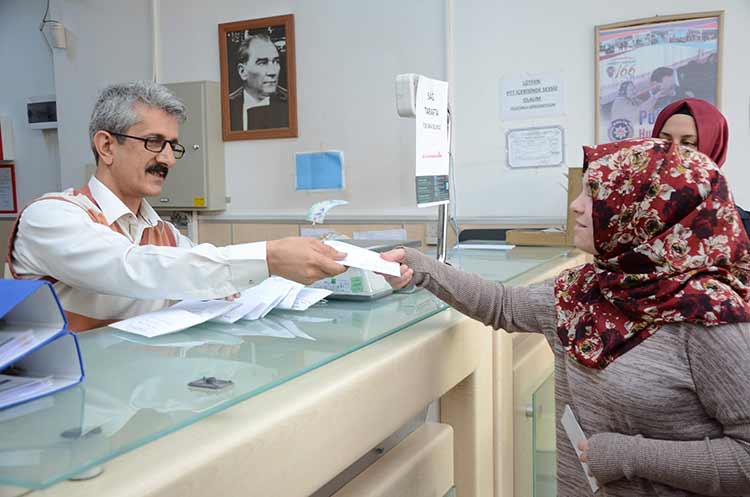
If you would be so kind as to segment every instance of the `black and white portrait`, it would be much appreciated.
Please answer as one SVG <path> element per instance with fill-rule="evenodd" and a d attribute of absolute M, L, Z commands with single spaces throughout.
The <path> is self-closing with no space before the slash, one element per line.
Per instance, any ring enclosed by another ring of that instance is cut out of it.
<path fill-rule="evenodd" d="M 222 95 L 224 140 L 296 136 L 296 110 L 294 89 L 293 34 L 290 16 L 282 16 L 285 22 L 279 22 L 280 18 L 261 19 L 220 25 L 220 46 L 222 54 L 222 87 L 226 93 Z"/>

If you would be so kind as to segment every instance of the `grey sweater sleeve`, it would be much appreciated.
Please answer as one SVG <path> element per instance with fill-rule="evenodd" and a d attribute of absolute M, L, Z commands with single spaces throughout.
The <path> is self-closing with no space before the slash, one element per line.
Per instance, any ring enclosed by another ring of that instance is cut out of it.
<path fill-rule="evenodd" d="M 488 281 L 477 275 L 464 272 L 426 256 L 417 250 L 406 248 L 406 257 L 405 264 L 414 270 L 414 283 L 419 287 L 426 289 L 462 313 L 496 329 L 503 329 L 509 332 L 542 332 L 555 326 L 554 296 L 551 281 L 526 287 L 506 287 L 502 284 Z"/>
<path fill-rule="evenodd" d="M 700 494 L 717 496 L 750 494 L 750 327 L 747 322 L 711 328 L 695 327 L 688 340 L 687 347 L 696 393 L 707 413 L 723 426 L 723 437 L 691 441 L 671 441 L 648 439 L 612 433 L 603 433 L 592 436 L 589 441 L 589 459 L 592 472 L 603 483 L 623 478 L 643 478 Z"/>

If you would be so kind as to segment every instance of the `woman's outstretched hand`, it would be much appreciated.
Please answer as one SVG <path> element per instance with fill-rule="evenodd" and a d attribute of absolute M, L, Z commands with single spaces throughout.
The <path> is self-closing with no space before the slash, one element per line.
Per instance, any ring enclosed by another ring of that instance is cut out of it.
<path fill-rule="evenodd" d="M 400 276 L 398 277 L 387 275 L 383 275 L 387 282 L 391 285 L 393 289 L 400 289 L 408 285 L 411 281 L 414 274 L 413 270 L 403 263 L 407 254 L 403 248 L 397 248 L 399 249 L 394 249 L 387 252 L 381 253 L 381 257 L 385 260 L 393 262 L 398 262 L 400 265 Z"/>

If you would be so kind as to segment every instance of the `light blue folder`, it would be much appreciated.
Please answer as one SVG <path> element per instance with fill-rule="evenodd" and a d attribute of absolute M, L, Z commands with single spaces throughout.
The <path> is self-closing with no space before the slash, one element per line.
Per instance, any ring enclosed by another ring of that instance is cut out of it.
<path fill-rule="evenodd" d="M 22 332 L 26 338 L 23 347 L 12 351 L 0 345 L 0 374 L 5 375 L 21 375 L 25 377 L 46 378 L 45 386 L 30 394 L 22 391 L 0 401 L 0 410 L 69 388 L 81 382 L 85 376 L 77 337 L 67 329 L 67 320 L 52 285 L 48 281 L 38 280 L 20 280 L 0 279 L 0 344 L 12 334 Z"/>

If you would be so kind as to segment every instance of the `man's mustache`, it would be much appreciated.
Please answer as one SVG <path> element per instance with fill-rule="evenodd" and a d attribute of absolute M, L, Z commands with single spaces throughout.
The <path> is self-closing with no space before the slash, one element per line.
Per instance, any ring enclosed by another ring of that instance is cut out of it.
<path fill-rule="evenodd" d="M 168 167 L 162 164 L 158 163 L 152 165 L 147 167 L 146 172 L 147 173 L 156 173 L 162 175 L 165 179 L 167 176 L 169 171 Z"/>

